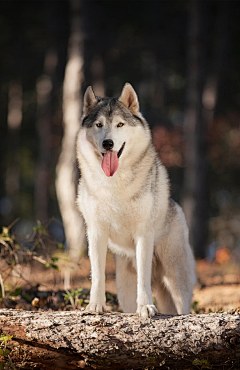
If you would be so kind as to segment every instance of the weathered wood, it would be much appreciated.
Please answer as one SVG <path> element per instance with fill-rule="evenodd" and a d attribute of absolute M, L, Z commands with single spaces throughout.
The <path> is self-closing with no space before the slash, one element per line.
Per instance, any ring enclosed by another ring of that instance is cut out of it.
<path fill-rule="evenodd" d="M 240 369 L 240 317 L 238 309 L 234 314 L 224 313 L 214 313 L 202 315 L 191 315 L 179 316 L 159 315 L 151 319 L 144 320 L 133 314 L 107 313 L 98 315 L 82 311 L 60 312 L 35 312 L 0 309 L 0 331 L 13 336 L 12 349 L 11 355 L 16 365 L 24 369 L 37 369 L 41 370 L 89 368 L 100 369 L 189 369 L 201 369 L 202 365 L 197 359 L 206 360 L 211 369 Z M 201 365 L 195 366 L 198 362 Z"/>

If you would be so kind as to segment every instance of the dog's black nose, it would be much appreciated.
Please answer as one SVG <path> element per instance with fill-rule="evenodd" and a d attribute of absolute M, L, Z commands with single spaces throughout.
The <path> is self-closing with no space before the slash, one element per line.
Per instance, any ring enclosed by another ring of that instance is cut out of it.
<path fill-rule="evenodd" d="M 102 144 L 103 148 L 107 150 L 111 150 L 113 148 L 114 144 L 114 142 L 110 139 L 106 139 L 108 140 L 104 140 Z"/>

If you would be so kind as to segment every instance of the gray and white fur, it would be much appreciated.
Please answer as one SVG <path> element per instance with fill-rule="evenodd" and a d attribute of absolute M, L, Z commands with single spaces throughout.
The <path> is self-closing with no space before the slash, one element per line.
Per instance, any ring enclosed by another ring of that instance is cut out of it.
<path fill-rule="evenodd" d="M 91 263 L 91 275 L 92 283 L 88 311 L 102 312 L 106 310 L 105 287 L 105 269 L 107 246 L 116 256 L 116 284 L 119 303 L 124 312 L 136 312 L 143 317 L 153 317 L 158 312 L 172 314 L 189 314 L 194 285 L 196 282 L 194 257 L 188 241 L 188 227 L 181 207 L 170 198 L 168 174 L 158 158 L 153 144 L 149 127 L 139 110 L 138 98 L 132 86 L 126 83 L 119 98 L 97 98 L 90 86 L 84 95 L 83 114 L 77 139 L 77 156 L 81 174 L 78 191 L 77 204 L 85 220 L 89 245 L 89 255 Z M 156 309 L 152 299 L 152 293 L 156 300 Z"/>

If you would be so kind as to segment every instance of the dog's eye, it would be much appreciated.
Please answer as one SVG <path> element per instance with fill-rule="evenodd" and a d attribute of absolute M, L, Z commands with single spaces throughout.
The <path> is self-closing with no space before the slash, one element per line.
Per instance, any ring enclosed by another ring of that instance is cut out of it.
<path fill-rule="evenodd" d="M 117 127 L 121 127 L 124 126 L 124 123 L 120 122 L 121 123 L 118 123 Z"/>
<path fill-rule="evenodd" d="M 103 126 L 102 123 L 96 123 L 96 126 L 100 128 Z"/>

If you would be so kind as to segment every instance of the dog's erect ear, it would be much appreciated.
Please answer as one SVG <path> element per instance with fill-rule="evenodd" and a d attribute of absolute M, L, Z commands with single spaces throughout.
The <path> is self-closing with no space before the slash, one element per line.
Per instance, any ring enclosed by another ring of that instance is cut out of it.
<path fill-rule="evenodd" d="M 90 85 L 86 90 L 85 95 L 84 93 L 83 106 L 83 114 L 84 116 L 88 115 L 91 109 L 97 104 L 97 100 L 93 91 L 92 87 Z"/>
<path fill-rule="evenodd" d="M 139 104 L 137 95 L 131 84 L 127 83 L 126 83 L 123 88 L 121 95 L 118 100 L 128 108 L 132 113 L 137 114 L 139 111 Z"/>

